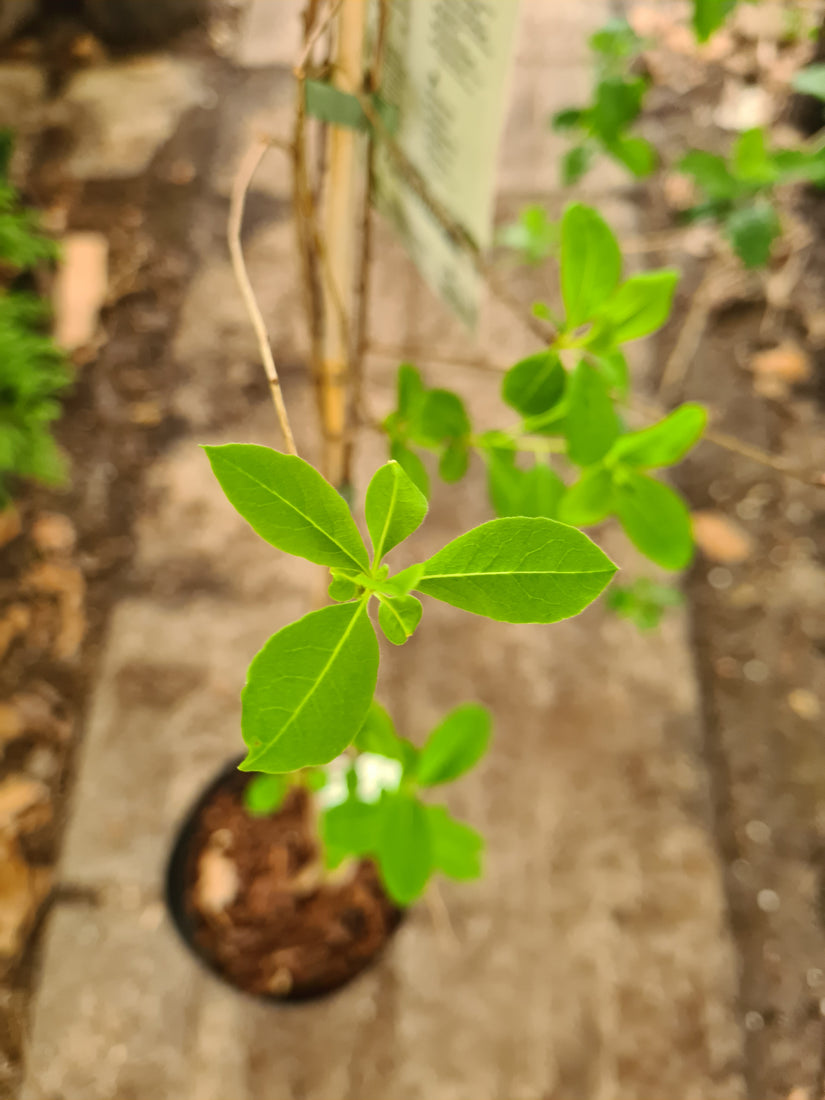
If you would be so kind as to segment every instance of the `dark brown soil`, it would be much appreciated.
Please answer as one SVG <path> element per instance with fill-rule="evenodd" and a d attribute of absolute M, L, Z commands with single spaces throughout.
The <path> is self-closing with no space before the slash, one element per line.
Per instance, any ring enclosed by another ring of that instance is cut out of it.
<path fill-rule="evenodd" d="M 250 993 L 297 999 L 328 993 L 351 979 L 376 957 L 396 928 L 402 915 L 385 895 L 372 862 L 362 861 L 327 880 L 322 879 L 318 840 L 313 825 L 310 798 L 305 791 L 293 790 L 278 813 L 254 818 L 244 808 L 241 795 L 249 778 L 231 773 L 198 813 L 184 865 L 186 914 L 190 918 L 195 947 L 226 980 Z M 234 902 L 218 910 L 205 903 L 205 866 L 215 856 L 237 871 L 237 892 Z"/>

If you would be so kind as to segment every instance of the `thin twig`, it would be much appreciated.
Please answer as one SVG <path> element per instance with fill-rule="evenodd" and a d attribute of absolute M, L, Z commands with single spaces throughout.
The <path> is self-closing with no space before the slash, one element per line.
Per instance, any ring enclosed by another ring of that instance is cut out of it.
<path fill-rule="evenodd" d="M 227 232 L 227 236 L 233 271 L 255 334 L 277 416 L 288 452 L 297 456 L 297 450 L 282 393 L 277 370 L 268 337 L 264 320 L 257 302 L 244 260 L 241 238 L 242 225 L 246 196 L 255 173 L 269 147 L 269 141 L 257 139 L 244 156 L 232 184 Z"/>
<path fill-rule="evenodd" d="M 324 15 L 306 37 L 300 57 L 293 69 L 295 77 L 302 81 L 306 76 L 306 65 L 316 44 L 332 21 L 344 0 L 335 0 L 335 2 L 329 5 Z"/>
<path fill-rule="evenodd" d="M 433 924 L 437 934 L 444 944 L 453 950 L 461 944 L 451 920 L 447 906 L 436 882 L 431 882 L 427 890 L 425 897 Z"/>
<path fill-rule="evenodd" d="M 812 472 L 797 469 L 789 465 L 781 458 L 770 454 L 729 434 L 710 429 L 705 432 L 703 438 L 708 442 L 753 461 L 770 468 L 787 477 L 818 488 L 825 488 L 825 472 Z"/>
<path fill-rule="evenodd" d="M 675 344 L 667 360 L 659 382 L 657 393 L 660 398 L 678 391 L 682 387 L 690 364 L 699 346 L 706 328 L 711 310 L 711 299 L 709 291 L 717 271 L 715 264 L 710 264 L 692 298 L 688 312 L 681 327 Z"/>

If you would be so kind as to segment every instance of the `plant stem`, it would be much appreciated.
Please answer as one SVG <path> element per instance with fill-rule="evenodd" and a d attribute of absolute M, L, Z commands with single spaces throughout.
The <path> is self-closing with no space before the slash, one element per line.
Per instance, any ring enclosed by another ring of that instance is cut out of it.
<path fill-rule="evenodd" d="M 328 172 L 326 181 L 322 236 L 326 260 L 322 267 L 322 284 L 324 304 L 324 330 L 321 369 L 321 413 L 324 432 L 324 466 L 328 478 L 335 486 L 342 483 L 345 471 L 345 434 L 347 418 L 347 386 L 351 365 L 352 351 L 350 347 L 348 317 L 354 271 L 356 225 L 352 215 L 356 202 L 357 180 L 358 135 L 351 128 L 331 126 L 328 139 Z M 337 21 L 337 48 L 333 85 L 348 93 L 360 92 L 363 78 L 363 44 L 366 21 L 366 0 L 342 0 Z"/>
<path fill-rule="evenodd" d="M 256 337 L 270 391 L 287 450 L 290 454 L 297 455 L 297 450 L 282 393 L 278 374 L 263 318 L 253 290 L 244 259 L 241 238 L 242 225 L 246 196 L 255 172 L 271 144 L 265 139 L 257 138 L 242 160 L 232 184 L 227 232 L 227 236 L 233 271 Z"/>

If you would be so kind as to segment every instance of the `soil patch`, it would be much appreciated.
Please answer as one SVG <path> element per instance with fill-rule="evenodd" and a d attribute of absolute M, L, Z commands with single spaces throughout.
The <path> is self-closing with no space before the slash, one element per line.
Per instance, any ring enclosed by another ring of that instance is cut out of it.
<path fill-rule="evenodd" d="M 374 959 L 399 924 L 401 913 L 385 895 L 373 863 L 363 860 L 325 878 L 309 794 L 292 789 L 278 813 L 253 817 L 243 806 L 243 791 L 250 779 L 232 770 L 209 791 L 185 829 L 171 865 L 169 887 L 170 904 L 179 929 L 196 952 L 224 979 L 247 992 L 284 999 L 306 998 L 330 992 L 350 980 Z"/>

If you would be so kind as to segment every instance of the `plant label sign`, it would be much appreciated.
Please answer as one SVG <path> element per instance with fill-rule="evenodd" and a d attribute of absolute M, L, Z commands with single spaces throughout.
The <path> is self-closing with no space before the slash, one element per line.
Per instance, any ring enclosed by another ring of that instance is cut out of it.
<path fill-rule="evenodd" d="M 497 147 L 505 110 L 507 82 L 514 46 L 519 0 L 390 0 L 382 94 L 398 122 L 394 139 L 435 201 L 478 249 L 486 249 L 491 239 Z M 476 325 L 483 286 L 466 243 L 448 233 L 390 151 L 379 142 L 376 155 L 376 205 L 392 222 L 424 279 L 469 327 Z"/>

